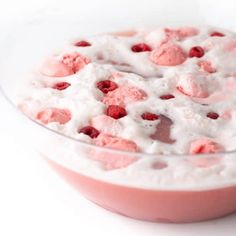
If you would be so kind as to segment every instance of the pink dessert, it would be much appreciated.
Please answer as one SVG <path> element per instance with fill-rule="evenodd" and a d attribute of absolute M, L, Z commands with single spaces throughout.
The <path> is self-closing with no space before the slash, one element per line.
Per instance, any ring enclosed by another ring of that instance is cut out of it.
<path fill-rule="evenodd" d="M 236 156 L 235 152 L 236 132 L 236 94 L 236 36 L 233 32 L 209 27 L 178 27 L 127 31 L 84 38 L 74 41 L 49 58 L 44 60 L 37 72 L 31 76 L 25 90 L 18 103 L 20 108 L 33 119 L 58 133 L 58 137 L 52 140 L 45 138 L 43 150 L 39 150 L 53 168 L 92 201 L 105 208 L 129 217 L 143 220 L 169 222 L 191 222 L 216 218 L 236 211 Z"/>

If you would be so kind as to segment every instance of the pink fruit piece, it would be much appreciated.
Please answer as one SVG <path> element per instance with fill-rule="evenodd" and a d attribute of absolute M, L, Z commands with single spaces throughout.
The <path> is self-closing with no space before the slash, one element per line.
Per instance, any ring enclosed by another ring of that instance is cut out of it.
<path fill-rule="evenodd" d="M 126 167 L 136 161 L 138 159 L 133 155 L 135 154 L 117 154 L 112 152 L 112 149 L 111 151 L 107 151 L 103 150 L 105 151 L 94 151 L 91 156 L 91 158 L 95 160 L 100 162 L 106 170 L 110 170 L 122 168 Z M 132 152 L 137 152 L 138 148 L 136 144 L 132 141 L 109 135 L 104 134 L 100 134 L 95 140 L 94 138 L 94 144 L 100 146 L 109 148 L 114 149 L 122 150 Z"/>
<path fill-rule="evenodd" d="M 220 152 L 224 150 L 223 146 L 216 142 L 210 139 L 206 138 L 202 138 L 194 141 L 190 144 L 190 154 L 203 154 L 212 153 L 216 153 Z"/>
<path fill-rule="evenodd" d="M 170 137 L 171 127 L 173 124 L 172 120 L 169 118 L 163 115 L 161 115 L 159 116 L 160 122 L 157 124 L 155 132 L 149 137 L 155 140 L 157 140 L 161 142 L 169 144 L 172 144 L 176 141 Z"/>
<path fill-rule="evenodd" d="M 165 43 L 158 47 L 153 50 L 150 55 L 150 60 L 156 64 L 158 65 L 165 66 L 175 66 L 181 64 L 186 60 L 186 56 L 183 50 L 178 46 L 171 43 Z"/>
<path fill-rule="evenodd" d="M 47 124 L 53 122 L 57 122 L 61 124 L 64 124 L 68 122 L 71 118 L 71 113 L 68 109 L 52 108 L 46 108 L 38 113 L 36 119 L 40 121 L 44 124 Z"/>
<path fill-rule="evenodd" d="M 211 62 L 207 61 L 200 61 L 199 60 L 198 65 L 203 71 L 210 73 L 215 73 L 216 71 L 216 69 L 212 66 Z"/>
<path fill-rule="evenodd" d="M 207 87 L 208 86 L 204 85 L 204 80 L 203 82 L 201 77 L 197 78 L 193 75 L 191 74 L 184 74 L 182 75 L 181 75 L 177 83 L 176 87 L 178 90 L 179 91 L 184 94 L 191 97 L 204 98 L 208 97 L 209 93 L 208 95 Z"/>
<path fill-rule="evenodd" d="M 100 115 L 93 117 L 90 122 L 91 122 L 91 125 L 101 132 L 105 134 L 115 135 L 119 134 L 122 129 L 122 127 L 119 122 L 118 120 L 106 115 Z"/>
<path fill-rule="evenodd" d="M 143 100 L 147 97 L 146 93 L 142 90 L 136 87 L 126 86 L 122 86 L 120 87 L 107 93 L 103 99 L 103 103 L 107 105 L 116 105 L 123 106 L 123 108 L 126 104 L 134 102 Z"/>

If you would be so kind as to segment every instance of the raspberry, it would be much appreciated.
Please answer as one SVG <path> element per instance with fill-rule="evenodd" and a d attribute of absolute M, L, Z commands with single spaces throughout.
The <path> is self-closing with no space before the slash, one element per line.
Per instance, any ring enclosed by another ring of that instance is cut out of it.
<path fill-rule="evenodd" d="M 151 47 L 144 43 L 138 43 L 140 44 L 133 45 L 131 48 L 132 51 L 136 53 L 148 51 L 151 51 Z"/>
<path fill-rule="evenodd" d="M 60 83 L 56 83 L 53 87 L 53 89 L 62 90 L 64 90 L 70 86 L 72 84 L 65 82 L 58 82 Z"/>
<path fill-rule="evenodd" d="M 116 89 L 117 87 L 118 89 L 118 85 L 116 83 L 109 80 L 104 80 L 97 83 L 98 90 L 99 88 L 103 93 L 107 94 L 107 93 Z"/>
<path fill-rule="evenodd" d="M 86 135 L 91 136 L 89 137 L 93 139 L 95 138 L 100 134 L 98 130 L 91 126 L 85 126 L 87 127 L 82 127 L 84 128 L 80 129 L 79 133 L 82 133 Z"/>
<path fill-rule="evenodd" d="M 78 41 L 80 42 L 76 42 L 74 45 L 78 47 L 87 47 L 92 45 L 88 42 L 86 41 Z"/>
<path fill-rule="evenodd" d="M 141 115 L 142 119 L 147 120 L 153 121 L 159 119 L 159 116 L 153 113 L 146 112 Z"/>
<path fill-rule="evenodd" d="M 122 107 L 117 105 L 112 105 L 108 106 L 106 113 L 106 115 L 107 115 L 115 119 L 118 119 L 123 117 L 127 115 L 127 113 L 125 109 L 125 108 Z"/>
<path fill-rule="evenodd" d="M 214 32 L 209 35 L 212 37 L 223 37 L 226 36 L 222 33 L 218 32 Z"/>
<path fill-rule="evenodd" d="M 215 112 L 209 112 L 207 115 L 208 118 L 212 119 L 216 119 L 220 116 Z"/>
<path fill-rule="evenodd" d="M 165 100 L 171 99 L 176 97 L 175 96 L 171 94 L 167 94 L 160 96 L 160 99 Z"/>
<path fill-rule="evenodd" d="M 196 47 L 192 47 L 189 51 L 189 57 L 195 57 L 202 58 L 200 57 L 204 56 L 204 49 L 203 48 L 199 46 L 194 46 Z"/>

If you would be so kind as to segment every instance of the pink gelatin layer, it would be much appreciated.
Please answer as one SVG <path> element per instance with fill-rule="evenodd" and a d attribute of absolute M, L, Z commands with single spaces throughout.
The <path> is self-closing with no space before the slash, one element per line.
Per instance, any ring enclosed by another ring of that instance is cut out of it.
<path fill-rule="evenodd" d="M 177 191 L 153 190 L 123 186 L 100 181 L 89 177 L 84 176 L 68 169 L 46 158 L 46 160 L 55 171 L 82 193 L 85 197 L 106 209 L 119 214 L 136 219 L 155 222 L 178 223 L 194 222 L 207 220 L 224 216 L 236 211 L 236 186 L 200 191 Z"/>

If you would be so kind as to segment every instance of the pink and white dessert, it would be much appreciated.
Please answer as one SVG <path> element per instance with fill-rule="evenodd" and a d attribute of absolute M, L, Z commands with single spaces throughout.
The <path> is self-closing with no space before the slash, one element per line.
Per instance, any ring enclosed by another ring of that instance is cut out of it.
<path fill-rule="evenodd" d="M 49 128 L 79 141 L 94 145 L 84 156 L 80 154 L 63 169 L 59 164 L 66 162 L 66 158 L 55 150 L 55 160 L 57 164 L 50 163 L 78 187 L 82 189 L 88 197 L 99 204 L 131 217 L 155 221 L 159 220 L 177 222 L 203 220 L 227 214 L 236 210 L 234 200 L 236 196 L 236 161 L 230 152 L 236 148 L 236 34 L 226 30 L 207 27 L 180 27 L 178 28 L 159 28 L 148 30 L 143 29 L 83 38 L 71 42 L 58 52 L 43 61 L 36 72 L 30 77 L 30 81 L 18 103 L 21 110 L 33 119 Z M 144 208 L 139 211 L 123 198 L 120 208 L 109 197 L 99 201 L 91 186 L 95 187 L 98 185 L 110 194 L 115 191 L 118 196 L 138 196 L 135 205 L 143 204 Z M 227 206 L 220 206 L 220 201 L 217 195 L 222 195 L 228 202 Z M 76 156 L 76 148 L 67 152 L 67 156 Z M 180 197 L 185 203 L 185 211 L 180 208 Z M 200 213 L 195 213 L 198 208 L 205 209 Z M 113 149 L 126 152 L 117 152 L 111 153 Z M 107 149 L 96 149 L 96 145 Z M 213 201 L 209 207 L 206 202 Z M 155 199 L 159 199 L 155 208 Z M 144 203 L 150 201 L 152 206 Z M 207 201 L 203 197 L 208 196 Z"/>

